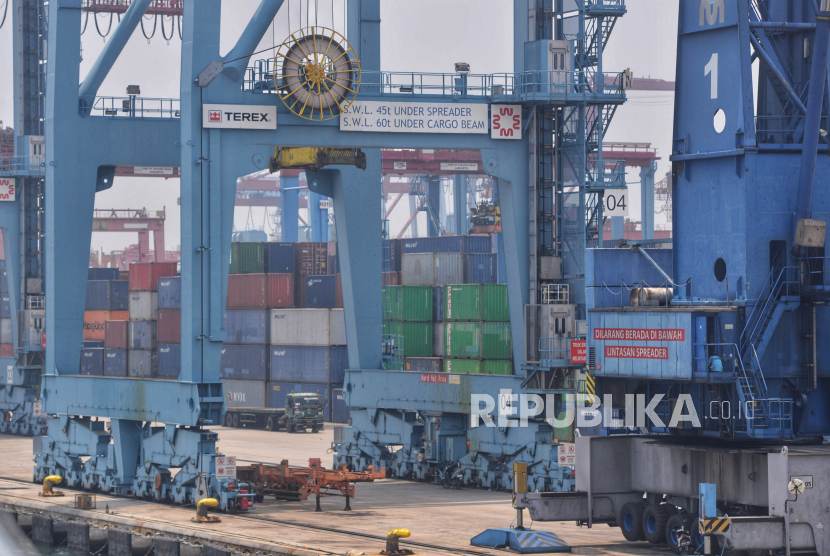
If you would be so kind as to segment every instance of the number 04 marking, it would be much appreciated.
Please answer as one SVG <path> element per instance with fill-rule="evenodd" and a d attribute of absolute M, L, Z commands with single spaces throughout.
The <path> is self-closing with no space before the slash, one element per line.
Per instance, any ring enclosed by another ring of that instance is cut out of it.
<path fill-rule="evenodd" d="M 711 99 L 718 99 L 718 59 L 719 57 L 718 53 L 713 53 L 709 61 L 705 67 L 705 71 L 704 76 L 707 76 L 711 74 Z"/>

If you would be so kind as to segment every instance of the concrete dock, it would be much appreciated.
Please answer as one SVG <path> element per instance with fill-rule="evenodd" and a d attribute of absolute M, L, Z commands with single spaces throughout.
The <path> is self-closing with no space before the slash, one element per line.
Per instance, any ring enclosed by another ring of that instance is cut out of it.
<path fill-rule="evenodd" d="M 54 515 L 56 519 L 82 519 L 96 526 L 111 526 L 131 529 L 134 534 L 163 533 L 194 543 L 224 542 L 249 549 L 252 553 L 315 554 L 378 553 L 384 549 L 386 532 L 404 526 L 412 531 L 412 538 L 401 544 L 420 554 L 505 554 L 499 551 L 470 547 L 469 540 L 486 529 L 509 526 L 516 516 L 510 502 L 510 493 L 472 489 L 446 490 L 440 486 L 392 479 L 356 485 L 356 497 L 351 501 L 352 511 L 343 511 L 344 499 L 337 497 L 323 498 L 322 513 L 315 513 L 313 500 L 302 502 L 277 501 L 270 497 L 247 513 L 220 515 L 222 523 L 206 525 L 190 523 L 195 508 L 165 505 L 97 493 L 97 510 L 74 510 L 74 491 L 67 489 L 64 498 L 44 499 L 37 496 L 40 486 L 32 483 L 32 439 L 0 435 L 0 451 L 3 455 L 3 465 L 0 470 L 0 502 L 7 508 Z M 247 462 L 276 463 L 286 458 L 294 465 L 305 465 L 309 458 L 321 458 L 324 465 L 331 466 L 332 456 L 327 453 L 333 437 L 333 425 L 328 425 L 320 434 L 295 434 L 219 427 L 219 450 L 226 455 L 236 456 L 240 464 Z M 639 554 L 669 554 L 668 547 L 625 541 L 619 529 L 600 524 L 591 529 L 570 523 L 541 523 L 533 529 L 555 532 L 573 547 L 573 553 L 591 555 Z"/>

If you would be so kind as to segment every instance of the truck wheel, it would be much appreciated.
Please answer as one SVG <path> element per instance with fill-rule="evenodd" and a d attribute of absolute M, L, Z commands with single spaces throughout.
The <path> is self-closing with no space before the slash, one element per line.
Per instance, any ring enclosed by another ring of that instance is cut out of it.
<path fill-rule="evenodd" d="M 685 514 L 676 514 L 669 517 L 666 527 L 666 540 L 672 552 L 679 555 L 684 552 L 684 548 L 689 553 L 693 553 L 696 547 L 694 535 L 692 529 L 692 520 L 690 515 Z M 688 535 L 691 544 L 687 547 L 680 547 L 680 541 L 681 529 Z"/>
<path fill-rule="evenodd" d="M 655 504 L 647 506 L 643 514 L 643 530 L 646 540 L 653 544 L 661 544 L 666 542 L 666 526 L 671 513 L 668 505 L 664 504 Z"/>
<path fill-rule="evenodd" d="M 229 428 L 232 427 L 232 422 L 233 414 L 229 412 L 226 415 L 224 422 L 224 426 Z"/>
<path fill-rule="evenodd" d="M 294 427 L 292 423 L 291 422 L 287 422 L 286 427 L 286 431 L 289 433 L 294 433 Z"/>
<path fill-rule="evenodd" d="M 620 527 L 625 538 L 629 541 L 640 541 L 645 540 L 643 525 L 643 516 L 645 509 L 645 504 L 630 502 L 623 505 L 621 512 L 621 520 Z"/>
<path fill-rule="evenodd" d="M 266 425 L 266 429 L 269 431 L 273 431 L 276 429 L 276 425 L 273 417 L 269 416 L 267 419 Z"/>
<path fill-rule="evenodd" d="M 320 426 L 313 426 L 312 428 L 312 432 L 315 433 L 319 433 L 322 427 Z"/>
<path fill-rule="evenodd" d="M 239 415 L 235 413 L 232 416 L 232 425 L 235 429 L 240 427 L 239 420 Z"/>

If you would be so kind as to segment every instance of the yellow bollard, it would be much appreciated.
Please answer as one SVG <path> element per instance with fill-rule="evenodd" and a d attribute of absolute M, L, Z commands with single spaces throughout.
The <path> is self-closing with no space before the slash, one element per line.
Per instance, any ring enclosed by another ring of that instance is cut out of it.
<path fill-rule="evenodd" d="M 407 538 L 411 536 L 410 530 L 403 528 L 398 528 L 390 531 L 387 535 L 386 550 L 379 553 L 386 556 L 396 556 L 413 554 L 412 550 L 405 549 L 401 550 L 399 546 L 399 539 L 403 538 Z"/>
<path fill-rule="evenodd" d="M 197 504 L 197 511 L 196 516 L 190 520 L 195 523 L 217 523 L 222 521 L 218 516 L 208 516 L 208 508 L 210 508 L 218 506 L 218 501 L 213 498 L 207 498 L 200 500 Z"/>
<path fill-rule="evenodd" d="M 45 478 L 43 482 L 43 490 L 38 495 L 42 497 L 55 497 L 64 496 L 64 492 L 59 490 L 54 490 L 53 488 L 55 484 L 62 482 L 62 477 L 57 475 L 50 475 Z"/>

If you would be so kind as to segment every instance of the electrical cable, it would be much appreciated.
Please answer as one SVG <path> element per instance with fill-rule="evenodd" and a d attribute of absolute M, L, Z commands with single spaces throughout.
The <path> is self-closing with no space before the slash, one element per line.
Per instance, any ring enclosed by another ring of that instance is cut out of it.
<path fill-rule="evenodd" d="M 184 16 L 175 16 L 178 33 L 180 40 L 183 40 L 182 27 L 181 23 L 182 21 L 182 17 Z"/>
<path fill-rule="evenodd" d="M 163 16 L 162 18 L 161 29 L 162 35 L 165 40 L 169 41 L 173 38 L 175 31 L 174 27 L 173 16 L 169 16 L 171 19 L 171 27 L 170 34 L 169 38 L 165 32 L 164 21 L 164 17 L 169 17 L 167 16 Z"/>
<path fill-rule="evenodd" d="M 3 6 L 3 13 L 2 20 L 0 20 L 0 28 L 2 28 L 5 22 L 7 16 L 8 6 L 9 0 L 5 0 Z"/>
<path fill-rule="evenodd" d="M 144 36 L 149 42 L 154 36 L 157 28 L 158 20 L 158 15 L 156 14 L 153 18 L 154 24 L 152 32 L 150 36 L 147 36 L 144 25 L 144 21 L 147 16 L 143 16 L 140 21 L 141 30 Z"/>
<path fill-rule="evenodd" d="M 111 30 L 113 19 L 113 15 L 111 12 L 110 15 L 109 25 L 106 32 L 107 33 L 102 33 L 98 24 L 98 16 L 97 12 L 94 16 L 95 26 L 98 33 L 102 38 L 106 38 L 109 34 Z"/>
<path fill-rule="evenodd" d="M 88 23 L 89 15 L 89 11 L 85 12 L 85 16 L 84 23 L 83 27 L 81 31 L 81 35 L 83 35 L 85 33 Z"/>

